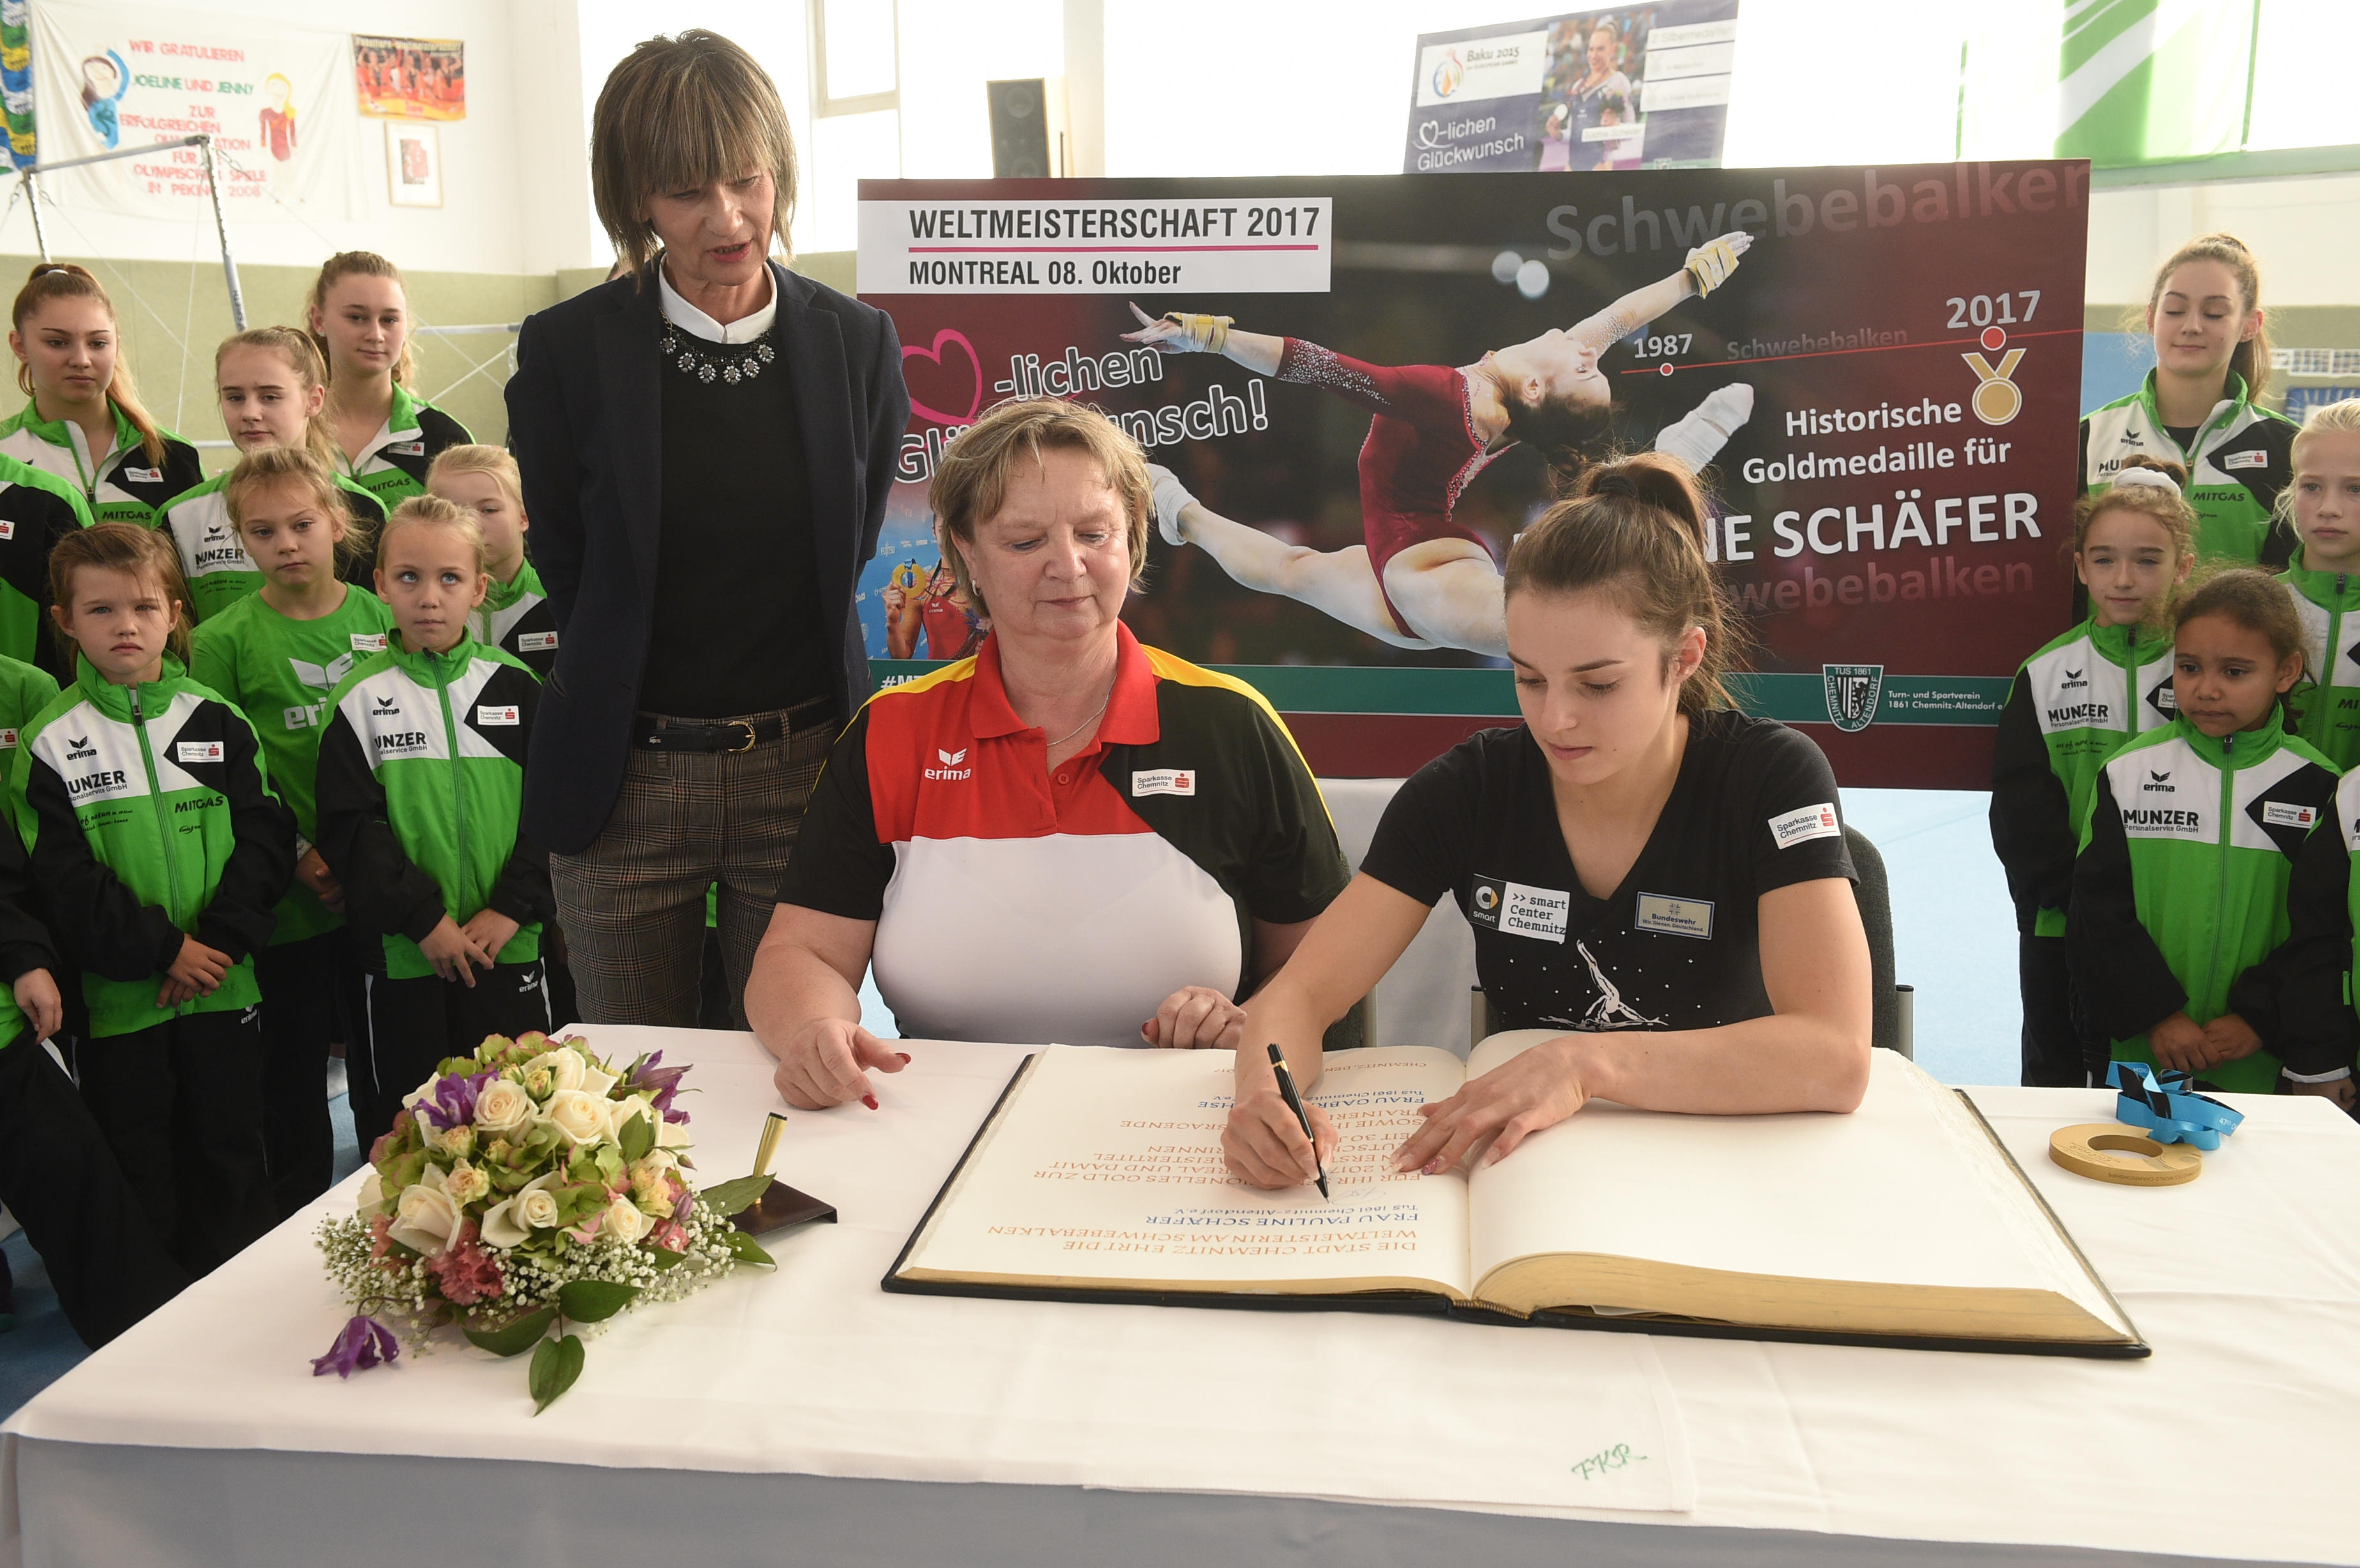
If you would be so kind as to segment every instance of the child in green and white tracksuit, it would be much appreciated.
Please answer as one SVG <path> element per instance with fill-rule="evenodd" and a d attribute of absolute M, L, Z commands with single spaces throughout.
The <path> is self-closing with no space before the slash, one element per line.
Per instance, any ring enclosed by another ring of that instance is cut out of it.
<path fill-rule="evenodd" d="M 175 558 L 159 534 L 135 524 L 103 524 L 60 542 L 52 559 L 59 625 L 81 648 L 77 679 L 21 729 L 15 772 L 34 874 L 64 957 L 81 968 L 92 1036 L 77 1054 L 82 1092 L 158 1233 L 192 1274 L 217 1265 L 275 1220 L 265 1182 L 260 1110 L 260 996 L 250 954 L 268 941 L 293 863 L 293 822 L 267 786 L 257 735 L 237 709 L 190 676 L 168 646 L 185 626 Z"/>
<path fill-rule="evenodd" d="M 2293 591 L 2305 632 L 2306 676 L 2290 695 L 2300 734 L 2342 769 L 2360 762 L 2360 399 L 2314 408 L 2292 440 L 2293 479 L 2279 506 L 2301 544 L 2283 579 Z"/>
<path fill-rule="evenodd" d="M 316 846 L 315 770 L 331 692 L 355 666 L 384 651 L 392 616 L 375 594 L 339 579 L 335 565 L 347 539 L 344 493 L 320 462 L 301 447 L 266 447 L 243 459 L 218 492 L 235 528 L 233 548 L 265 568 L 258 592 L 221 607 L 195 631 L 193 674 L 245 710 L 258 734 L 270 780 L 295 820 L 297 863 L 293 883 L 279 902 L 269 943 L 255 956 L 263 996 L 265 1128 L 273 1196 L 280 1214 L 291 1214 L 326 1190 L 332 1176 L 333 1138 L 322 1083 L 332 1042 L 340 1039 L 339 980 L 349 968 L 342 890 Z M 355 1130 L 364 1148 L 385 1131 L 393 1113 L 363 1096 L 352 1099 Z M 346 1038 L 349 1083 L 366 1065 Z"/>
<path fill-rule="evenodd" d="M 393 646 L 356 666 L 332 694 L 317 774 L 322 850 L 343 888 L 355 930 L 374 935 L 366 1005 L 377 1094 L 399 1103 L 445 1057 L 471 1049 L 487 1033 L 513 1034 L 550 1027 L 540 948 L 541 927 L 553 910 L 546 853 L 519 836 L 522 769 L 539 696 L 539 681 L 517 660 L 472 638 L 467 619 L 486 591 L 481 532 L 471 512 L 430 495 L 397 506 L 378 547 L 377 583 L 397 624 Z"/>
<path fill-rule="evenodd" d="M 2288 893 L 2294 860 L 2332 808 L 2337 771 L 2318 751 L 2282 729 L 2280 698 L 2300 675 L 2301 635 L 2286 587 L 2256 570 L 2223 572 L 2202 584 L 2180 605 L 2175 636 L 2177 719 L 2120 749 L 2100 771 L 2074 871 L 2068 942 L 2079 997 L 2116 1057 L 2194 1073 L 2201 1087 L 2269 1094 L 2278 1086 L 2281 1064 L 2272 1047 L 2282 1033 L 2289 972 Z"/>

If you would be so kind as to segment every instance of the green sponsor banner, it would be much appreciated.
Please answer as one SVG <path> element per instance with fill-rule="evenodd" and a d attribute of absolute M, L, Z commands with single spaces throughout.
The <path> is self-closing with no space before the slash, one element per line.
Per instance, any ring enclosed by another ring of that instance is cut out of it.
<path fill-rule="evenodd" d="M 1874 724 L 1994 725 L 2013 683 L 2013 677 L 1892 675 L 1868 666 L 1830 666 L 1830 671 L 1854 672 L 1832 681 L 1827 673 L 1746 673 L 1731 678 L 1732 690 L 1744 711 L 1786 723 L 1838 724 L 1849 731 Z M 1510 672 L 1494 669 L 1462 669 L 1245 665 L 1209 667 L 1254 687 L 1280 712 L 1516 718 L 1519 713 Z M 896 684 L 941 667 L 938 661 L 871 659 L 870 670 L 880 685 Z"/>
<path fill-rule="evenodd" d="M 2118 168 L 2189 159 L 2237 151 L 2245 142 L 2257 0 L 2068 0 L 2060 60 L 2060 96 L 2056 157 L 2090 158 L 2099 168 Z"/>

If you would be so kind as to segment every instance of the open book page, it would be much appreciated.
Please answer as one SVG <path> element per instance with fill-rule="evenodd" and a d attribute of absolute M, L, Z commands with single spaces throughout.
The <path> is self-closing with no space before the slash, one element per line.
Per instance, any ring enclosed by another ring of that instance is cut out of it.
<path fill-rule="evenodd" d="M 918 1236 L 901 1278 L 1059 1287 L 1294 1293 L 1411 1289 L 1464 1297 L 1468 1282 L 1464 1180 L 1395 1176 L 1389 1157 L 1418 1122 L 1417 1107 L 1457 1092 L 1464 1067 L 1449 1051 L 1410 1048 L 1334 1053 L 1310 1097 L 1327 1109 L 1343 1139 L 1329 1171 L 1330 1199 L 1311 1186 L 1264 1193 L 1229 1176 L 1218 1143 L 1234 1089 L 1231 1052 L 1050 1047 L 1038 1054 Z"/>
<path fill-rule="evenodd" d="M 1863 1104 L 1855 1113 L 1711 1116 L 1643 1112 L 1601 1101 L 1470 1177 L 1470 1259 L 1479 1296 L 1521 1311 L 1551 1304 L 1622 1308 L 1827 1330 L 2004 1337 L 2129 1338 L 2134 1334 L 1992 1138 L 1958 1097 L 1894 1052 L 1877 1051 Z M 1488 1070 L 1552 1034 L 1522 1030 L 1488 1040 L 1470 1056 L 1469 1077 Z"/>

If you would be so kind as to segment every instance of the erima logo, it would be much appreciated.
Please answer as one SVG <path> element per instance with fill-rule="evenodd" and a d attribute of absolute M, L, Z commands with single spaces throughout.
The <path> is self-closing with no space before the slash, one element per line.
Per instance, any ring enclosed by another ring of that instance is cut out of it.
<path fill-rule="evenodd" d="M 2060 689 L 2066 690 L 2084 687 L 2088 684 L 2081 671 L 2069 670 L 2063 672 L 2065 678 Z"/>
<path fill-rule="evenodd" d="M 923 777 L 929 780 L 946 781 L 963 780 L 971 777 L 973 769 L 956 767 L 969 755 L 967 747 L 955 752 L 937 748 L 936 755 L 943 767 L 923 768 Z"/>
<path fill-rule="evenodd" d="M 956 752 L 938 749 L 937 756 L 941 763 L 946 767 L 955 767 L 966 758 L 967 749 L 963 748 Z"/>
<path fill-rule="evenodd" d="M 322 715 L 325 705 L 324 702 L 305 706 L 291 706 L 284 709 L 282 714 L 284 729 L 291 731 L 320 725 L 322 722 Z"/>
<path fill-rule="evenodd" d="M 290 657 L 289 662 L 298 681 L 305 686 L 330 691 L 351 670 L 354 662 L 352 654 L 347 653 L 322 664 L 315 664 Z"/>
<path fill-rule="evenodd" d="M 2169 782 L 2170 772 L 2150 772 L 2147 782 L 2140 785 L 2143 792 L 2176 792 L 2176 787 Z"/>
<path fill-rule="evenodd" d="M 95 749 L 89 746 L 88 737 L 69 737 L 69 748 L 65 759 L 69 761 L 77 760 L 96 755 Z"/>
<path fill-rule="evenodd" d="M 398 715 L 401 710 L 397 697 L 392 695 L 381 696 L 372 695 L 373 707 L 371 711 L 374 715 L 380 716 Z"/>

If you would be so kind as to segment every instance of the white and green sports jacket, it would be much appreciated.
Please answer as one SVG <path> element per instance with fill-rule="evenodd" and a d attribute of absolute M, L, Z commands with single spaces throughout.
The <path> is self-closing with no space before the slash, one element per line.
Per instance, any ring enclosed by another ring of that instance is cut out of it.
<path fill-rule="evenodd" d="M 2282 525 L 2273 529 L 2272 512 L 2280 493 L 2290 480 L 2294 422 L 2249 401 L 2243 379 L 2231 373 L 2223 397 L 2198 429 L 2193 445 L 2184 452 L 2165 430 L 2154 401 L 2155 374 L 2151 370 L 2139 391 L 2088 413 L 2081 422 L 2080 483 L 2082 493 L 2112 484 L 2126 458 L 2136 453 L 2180 463 L 2190 470 L 2187 496 L 2199 516 L 2195 542 L 2198 559 L 2283 567 L 2295 548 L 2294 535 Z"/>
<path fill-rule="evenodd" d="M 424 493 L 425 478 L 433 458 L 450 446 L 472 443 L 473 436 L 460 422 L 396 383 L 387 420 L 356 460 L 349 461 L 343 474 L 376 496 L 387 514 L 404 498 Z"/>
<path fill-rule="evenodd" d="M 2295 562 L 2279 579 L 2289 585 L 2304 632 L 2305 669 L 2303 677 L 2289 696 L 2297 716 L 2296 732 L 2320 750 L 2338 769 L 2348 769 L 2360 760 L 2360 575 L 2305 570 L 2299 552 Z"/>
<path fill-rule="evenodd" d="M 177 495 L 158 510 L 157 524 L 173 538 L 192 600 L 191 611 L 196 622 L 205 621 L 260 588 L 264 576 L 246 552 L 228 513 L 223 489 L 228 474 L 224 472 Z M 357 552 L 339 575 L 363 588 L 373 588 L 368 569 L 373 563 L 373 544 L 388 514 L 375 494 L 339 474 L 334 476 L 356 530 L 372 544 L 371 550 Z"/>
<path fill-rule="evenodd" d="M 138 431 L 119 410 L 115 411 L 115 441 L 108 452 L 93 455 L 82 428 L 69 420 L 42 421 L 30 403 L 0 424 L 0 452 L 60 479 L 82 498 L 93 522 L 127 521 L 152 526 L 162 504 L 202 480 L 202 463 L 195 448 L 176 433 L 159 430 L 163 458 L 150 462 Z"/>
<path fill-rule="evenodd" d="M 2074 873 L 2068 943 L 2075 985 L 2093 1023 L 2113 1041 L 2114 1057 L 2153 1062 L 2146 1032 L 2163 1018 L 2183 1009 L 2199 1025 L 2236 1012 L 2259 1034 L 2265 1048 L 2252 1057 L 2211 1067 L 2200 1078 L 2223 1091 L 2269 1093 L 2276 1089 L 2281 1062 L 2271 1048 L 2278 1037 L 2287 976 L 2288 899 L 2293 865 L 2315 826 L 2329 818 L 2337 772 L 2314 747 L 2284 733 L 2275 706 L 2262 727 L 2214 740 L 2181 719 L 2126 745 L 2100 771 Z"/>

